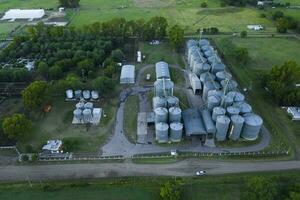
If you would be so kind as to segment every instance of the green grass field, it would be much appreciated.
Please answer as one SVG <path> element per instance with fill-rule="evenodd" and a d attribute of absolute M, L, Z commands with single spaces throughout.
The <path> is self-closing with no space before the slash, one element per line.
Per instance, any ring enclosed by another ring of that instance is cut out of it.
<path fill-rule="evenodd" d="M 299 156 L 300 150 L 300 122 L 293 122 L 281 108 L 273 102 L 264 89 L 261 88 L 259 81 L 259 75 L 264 72 L 272 66 L 272 64 L 279 65 L 288 60 L 295 60 L 300 63 L 299 57 L 294 53 L 300 51 L 300 42 L 295 40 L 283 39 L 258 39 L 254 38 L 240 39 L 231 39 L 238 46 L 247 47 L 250 53 L 251 61 L 247 65 L 243 66 L 237 64 L 227 56 L 227 51 L 221 38 L 218 38 L 214 40 L 220 50 L 224 53 L 226 61 L 230 70 L 238 81 L 241 88 L 248 87 L 252 84 L 252 89 L 246 95 L 248 100 L 253 107 L 255 111 L 263 117 L 264 123 L 271 133 L 272 137 L 271 144 L 268 148 L 270 150 L 279 150 L 287 148 L 287 141 Z M 279 49 L 274 47 L 280 47 L 280 44 L 287 48 L 283 50 L 277 50 Z M 267 49 L 269 46 L 269 52 Z"/>
<path fill-rule="evenodd" d="M 137 117 L 139 110 L 139 97 L 137 96 L 129 96 L 127 100 L 125 105 L 124 118 L 124 126 L 126 135 L 129 141 L 135 143 L 137 138 Z"/>
<path fill-rule="evenodd" d="M 58 1 L 54 0 L 15 0 L 0 0 L 0 12 L 6 11 L 8 9 L 13 9 L 18 8 L 23 9 L 28 8 L 35 9 L 42 8 L 47 9 L 54 8 L 58 7 Z"/>
<path fill-rule="evenodd" d="M 9 22 L 0 22 L 0 35 L 2 34 L 6 34 L 11 32 L 21 24 L 22 23 L 16 22 L 11 22 L 13 23 Z"/>
<path fill-rule="evenodd" d="M 53 182 L 41 182 L 33 183 L 31 188 L 28 183 L 10 184 L 0 184 L 0 199 L 11 200 L 36 200 L 41 199 L 48 200 L 80 200 L 84 199 L 89 200 L 120 200 L 150 200 L 159 199 L 160 186 L 164 183 L 175 179 L 172 177 L 155 177 L 137 178 L 129 177 L 127 178 L 110 178 L 91 181 L 86 180 L 65 182 L 61 182 L 57 181 Z M 279 183 L 281 193 L 290 186 L 300 181 L 299 171 L 288 171 L 284 172 L 270 172 L 239 174 L 234 174 L 218 176 L 212 176 L 183 178 L 177 177 L 177 180 L 180 180 L 182 184 L 183 194 L 183 199 L 191 200 L 208 199 L 214 199 L 231 200 L 240 199 L 240 196 L 244 189 L 249 178 L 256 176 L 260 176 L 272 179 Z"/>

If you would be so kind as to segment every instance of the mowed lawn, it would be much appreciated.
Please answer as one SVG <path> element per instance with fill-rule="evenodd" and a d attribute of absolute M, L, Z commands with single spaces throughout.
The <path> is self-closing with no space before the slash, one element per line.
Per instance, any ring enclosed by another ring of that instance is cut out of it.
<path fill-rule="evenodd" d="M 287 142 L 289 142 L 290 148 L 296 152 L 296 156 L 300 157 L 300 122 L 293 122 L 284 110 L 273 102 L 267 92 L 261 87 L 259 78 L 261 74 L 271 69 L 272 65 L 282 65 L 285 61 L 292 60 L 296 61 L 300 66 L 300 59 L 297 54 L 300 50 L 300 42 L 296 40 L 273 38 L 253 38 L 239 39 L 233 38 L 232 41 L 238 46 L 247 47 L 251 58 L 251 61 L 245 66 L 237 64 L 227 56 L 227 51 L 225 50 L 223 40 L 220 38 L 214 40 L 218 47 L 223 53 L 228 67 L 238 81 L 241 88 L 251 87 L 251 90 L 246 93 L 247 99 L 253 107 L 255 112 L 263 117 L 265 126 L 268 128 L 272 135 L 271 145 L 267 148 L 274 151 L 287 149 Z"/>
<path fill-rule="evenodd" d="M 0 12 L 6 11 L 8 9 L 14 9 L 18 8 L 23 9 L 35 9 L 42 8 L 47 9 L 54 8 L 58 7 L 58 0 L 0 0 Z"/>
<path fill-rule="evenodd" d="M 16 22 L 10 23 L 12 22 L 0 22 L 0 35 L 9 33 L 19 26 L 21 23 Z"/>

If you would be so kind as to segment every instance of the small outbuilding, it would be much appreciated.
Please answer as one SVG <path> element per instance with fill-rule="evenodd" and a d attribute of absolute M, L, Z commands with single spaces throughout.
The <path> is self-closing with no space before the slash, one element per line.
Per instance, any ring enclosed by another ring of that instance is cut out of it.
<path fill-rule="evenodd" d="M 2 20 L 9 20 L 13 21 L 17 19 L 29 19 L 27 20 L 31 21 L 35 19 L 42 19 L 40 18 L 44 17 L 45 13 L 44 9 L 11 9 L 7 11 L 1 19 Z"/>
<path fill-rule="evenodd" d="M 122 68 L 120 79 L 120 83 L 123 84 L 134 84 L 135 82 L 135 66 L 133 65 L 124 65 Z"/>
<path fill-rule="evenodd" d="M 47 144 L 42 147 L 43 153 L 53 154 L 58 153 L 62 153 L 62 144 L 63 144 L 61 140 L 49 140 L 48 139 Z"/>
<path fill-rule="evenodd" d="M 287 112 L 291 115 L 292 119 L 292 120 L 299 121 L 300 121 L 300 107 L 288 107 L 287 110 Z"/>

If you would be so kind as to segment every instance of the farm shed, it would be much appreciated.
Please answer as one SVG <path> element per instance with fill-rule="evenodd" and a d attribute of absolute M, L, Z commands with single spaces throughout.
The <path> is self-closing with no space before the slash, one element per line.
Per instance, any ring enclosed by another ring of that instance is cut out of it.
<path fill-rule="evenodd" d="M 122 68 L 120 79 L 120 83 L 123 84 L 131 84 L 135 83 L 135 66 L 133 65 L 124 65 Z"/>
<path fill-rule="evenodd" d="M 33 9 L 29 10 L 25 9 L 11 9 L 7 11 L 1 19 L 2 20 L 11 20 L 13 21 L 17 19 L 27 19 L 31 21 L 35 19 L 39 19 L 43 17 L 45 14 L 45 13 L 44 9 Z"/>

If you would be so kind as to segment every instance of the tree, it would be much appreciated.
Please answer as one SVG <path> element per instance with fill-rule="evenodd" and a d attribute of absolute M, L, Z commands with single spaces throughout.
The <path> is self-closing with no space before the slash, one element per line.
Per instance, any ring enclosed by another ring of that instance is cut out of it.
<path fill-rule="evenodd" d="M 113 50 L 111 53 L 111 56 L 113 60 L 113 61 L 118 62 L 122 62 L 122 61 L 125 57 L 124 53 L 119 49 L 115 49 L 117 50 Z"/>
<path fill-rule="evenodd" d="M 8 136 L 8 138 L 13 139 L 20 140 L 26 138 L 29 134 L 32 128 L 32 124 L 31 121 L 26 118 L 25 115 L 21 114 L 15 114 L 11 117 L 5 118 L 3 122 L 3 128 L 4 134 Z"/>
<path fill-rule="evenodd" d="M 115 88 L 115 82 L 111 79 L 107 77 L 103 76 L 101 76 L 97 78 L 93 81 L 93 84 L 95 89 L 100 91 L 102 94 L 106 95 L 112 93 Z"/>
<path fill-rule="evenodd" d="M 206 8 L 208 6 L 207 2 L 202 2 L 200 6 L 203 8 Z"/>
<path fill-rule="evenodd" d="M 286 18 L 280 18 L 277 22 L 276 29 L 277 27 L 277 32 L 282 33 L 286 33 L 288 28 L 288 20 L 287 22 Z"/>
<path fill-rule="evenodd" d="M 182 192 L 180 184 L 178 181 L 174 181 L 176 182 L 166 182 L 160 189 L 160 196 L 162 200 L 180 200 L 182 195 Z"/>
<path fill-rule="evenodd" d="M 49 76 L 51 80 L 56 80 L 60 79 L 63 75 L 63 73 L 61 67 L 57 66 L 59 65 L 56 65 L 52 66 L 49 70 Z"/>
<path fill-rule="evenodd" d="M 246 190 L 242 193 L 241 198 L 241 200 L 273 200 L 276 196 L 278 193 L 278 191 L 277 184 L 272 180 L 257 176 L 250 179 L 249 180 L 247 184 Z"/>
<path fill-rule="evenodd" d="M 300 198 L 300 184 L 294 184 L 296 185 L 292 185 L 292 186 L 289 190 L 288 198 L 284 199 L 287 200 L 299 200 Z"/>
<path fill-rule="evenodd" d="M 248 62 L 249 58 L 249 54 L 247 48 L 246 48 L 238 47 L 240 48 L 236 48 L 235 53 L 235 57 L 236 61 L 240 63 L 245 64 Z"/>
<path fill-rule="evenodd" d="M 59 0 L 59 4 L 64 7 L 70 8 L 74 8 L 79 7 L 79 4 L 80 0 Z"/>
<path fill-rule="evenodd" d="M 116 74 L 117 70 L 117 67 L 114 65 L 110 65 L 108 66 L 104 69 L 104 73 L 107 77 L 112 78 L 114 78 L 112 77 Z"/>
<path fill-rule="evenodd" d="M 90 59 L 85 59 L 81 61 L 77 64 L 77 65 L 76 69 L 77 73 L 79 76 L 83 76 L 84 77 L 88 75 L 88 72 L 93 70 L 94 66 L 94 64 L 92 60 Z"/>
<path fill-rule="evenodd" d="M 170 42 L 174 49 L 175 48 L 177 50 L 181 49 L 184 43 L 184 30 L 178 25 L 174 25 L 174 26 L 170 28 L 169 32 L 169 36 Z"/>
<path fill-rule="evenodd" d="M 37 69 L 37 73 L 47 79 L 49 71 L 49 67 L 48 67 L 47 63 L 46 63 L 43 61 L 42 61 L 38 64 Z"/>
<path fill-rule="evenodd" d="M 48 98 L 48 96 L 47 92 L 48 86 L 46 82 L 42 81 L 36 81 L 32 83 L 22 91 L 22 96 L 25 109 L 32 110 L 34 110 L 41 109 L 43 105 L 47 102 Z"/>
<path fill-rule="evenodd" d="M 284 17 L 284 13 L 281 11 L 275 11 L 272 16 L 273 20 L 277 20 Z"/>
<path fill-rule="evenodd" d="M 242 31 L 241 33 L 241 37 L 244 38 L 248 37 L 247 36 L 247 31 Z"/>
<path fill-rule="evenodd" d="M 161 40 L 166 36 L 167 32 L 167 29 L 166 31 L 168 24 L 166 18 L 162 17 L 153 17 L 146 23 L 145 27 L 144 36 L 146 40 L 152 40 L 156 39 L 157 40 Z"/>

